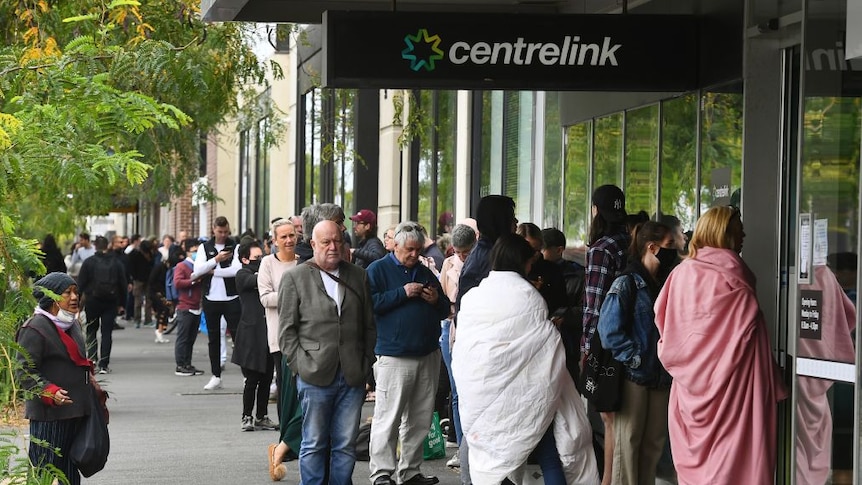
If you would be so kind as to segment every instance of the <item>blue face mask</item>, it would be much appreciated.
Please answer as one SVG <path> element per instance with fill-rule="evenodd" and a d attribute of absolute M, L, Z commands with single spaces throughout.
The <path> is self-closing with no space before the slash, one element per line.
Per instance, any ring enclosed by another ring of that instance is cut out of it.
<path fill-rule="evenodd" d="M 193 261 L 196 260 L 197 252 L 193 252 L 191 255 L 191 258 Z"/>

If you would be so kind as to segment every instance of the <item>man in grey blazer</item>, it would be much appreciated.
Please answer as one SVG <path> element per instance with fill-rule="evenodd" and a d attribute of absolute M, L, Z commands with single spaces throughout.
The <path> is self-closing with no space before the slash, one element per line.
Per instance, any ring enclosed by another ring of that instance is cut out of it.
<path fill-rule="evenodd" d="M 314 226 L 311 243 L 314 258 L 284 273 L 279 288 L 278 310 L 280 325 L 280 347 L 296 380 L 303 413 L 302 440 L 299 456 L 299 466 L 303 484 L 323 484 L 329 461 L 329 483 L 335 485 L 350 485 L 355 462 L 355 441 L 365 395 L 365 384 L 373 362 L 376 334 L 370 289 L 365 270 L 342 259 L 342 230 L 336 223 L 325 219 Z"/>

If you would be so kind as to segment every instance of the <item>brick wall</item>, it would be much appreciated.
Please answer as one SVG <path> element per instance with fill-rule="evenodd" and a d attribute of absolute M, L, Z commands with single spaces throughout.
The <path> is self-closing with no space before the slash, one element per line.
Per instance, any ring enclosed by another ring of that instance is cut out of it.
<path fill-rule="evenodd" d="M 192 191 L 190 186 L 182 196 L 172 198 L 169 212 L 168 233 L 173 235 L 176 239 L 180 231 L 184 230 L 191 236 L 197 234 L 199 223 L 197 219 L 198 212 L 197 208 L 192 206 Z"/>

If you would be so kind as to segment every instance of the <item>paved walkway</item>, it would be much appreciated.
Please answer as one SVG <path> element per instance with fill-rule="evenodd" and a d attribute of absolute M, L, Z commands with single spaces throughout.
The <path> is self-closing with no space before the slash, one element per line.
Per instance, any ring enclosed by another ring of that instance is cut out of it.
<path fill-rule="evenodd" d="M 203 387 L 209 379 L 209 373 L 193 377 L 174 376 L 173 335 L 168 336 L 173 342 L 166 344 L 155 344 L 153 328 L 136 329 L 129 323 L 124 331 L 115 331 L 111 362 L 112 374 L 98 376 L 103 386 L 111 394 L 108 403 L 111 414 L 110 428 L 112 447 L 107 468 L 82 483 L 90 485 L 167 484 L 173 485 L 254 484 L 272 483 L 268 477 L 267 444 L 276 442 L 279 434 L 275 431 L 240 432 L 241 404 L 243 379 L 239 367 L 229 363 L 222 375 L 224 388 L 217 391 L 204 391 Z M 440 477 L 440 485 L 459 485 L 458 473 L 445 467 L 446 459 L 425 462 L 423 473 Z M 199 334 L 194 349 L 193 364 L 200 369 L 208 369 L 206 336 Z M 370 485 L 368 478 L 368 462 L 357 462 L 353 478 L 355 485 Z M 296 485 L 299 481 L 296 461 L 287 463 L 288 474 L 282 483 Z M 362 418 L 373 414 L 373 404 L 365 404 Z M 269 404 L 269 414 L 274 421 L 277 415 L 274 404 Z M 447 459 L 453 455 L 454 449 L 447 449 Z"/>
<path fill-rule="evenodd" d="M 239 367 L 229 363 L 222 375 L 224 388 L 217 391 L 204 391 L 203 387 L 211 376 L 180 377 L 174 375 L 173 334 L 167 336 L 172 342 L 168 344 L 155 344 L 153 328 L 135 329 L 133 325 L 127 325 L 125 330 L 113 332 L 114 342 L 111 361 L 112 374 L 99 376 L 103 386 L 111 394 L 108 403 L 111 415 L 110 429 L 112 448 L 106 469 L 82 482 L 88 485 L 167 484 L 177 485 L 250 484 L 272 483 L 268 477 L 267 444 L 277 442 L 278 431 L 241 432 L 240 428 L 243 379 Z M 442 485 L 459 484 L 458 474 L 445 467 L 446 459 L 428 462 L 422 467 L 425 474 L 438 476 Z M 193 364 L 200 369 L 209 369 L 206 336 L 199 333 L 194 349 Z M 356 485 L 370 485 L 368 478 L 368 462 L 357 462 L 353 478 Z M 297 461 L 287 463 L 288 475 L 281 483 L 296 485 L 299 481 Z M 363 410 L 364 417 L 373 414 L 373 404 L 366 404 Z M 273 420 L 277 420 L 275 404 L 269 404 L 269 414 Z M 452 455 L 454 449 L 447 449 L 448 455 Z"/>

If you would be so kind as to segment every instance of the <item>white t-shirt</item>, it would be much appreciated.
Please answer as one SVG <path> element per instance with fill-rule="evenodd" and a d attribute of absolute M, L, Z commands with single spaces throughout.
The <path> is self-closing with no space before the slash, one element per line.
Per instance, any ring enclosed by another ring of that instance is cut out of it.
<path fill-rule="evenodd" d="M 339 296 L 340 289 L 339 287 L 339 283 L 325 274 L 321 273 L 321 277 L 328 295 L 334 300 L 337 306 L 338 312 L 340 316 L 341 313 L 341 302 Z M 328 273 L 338 276 L 338 268 L 334 271 L 328 271 Z"/>

